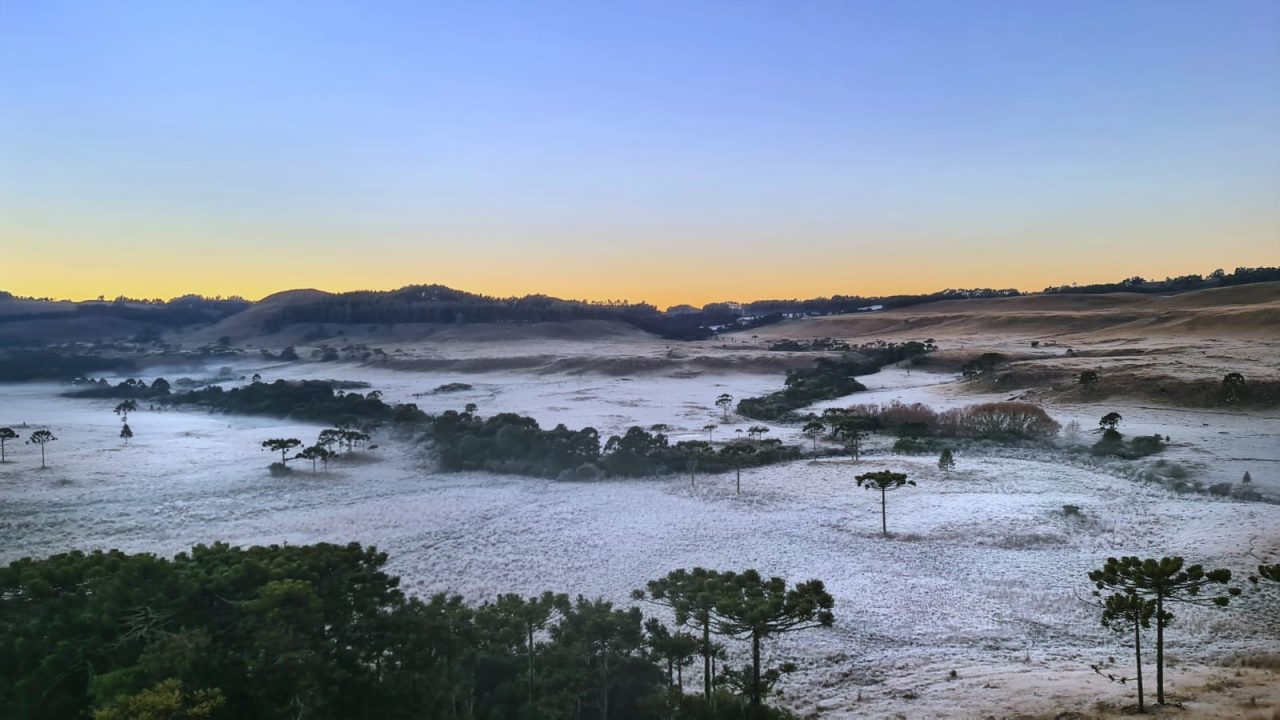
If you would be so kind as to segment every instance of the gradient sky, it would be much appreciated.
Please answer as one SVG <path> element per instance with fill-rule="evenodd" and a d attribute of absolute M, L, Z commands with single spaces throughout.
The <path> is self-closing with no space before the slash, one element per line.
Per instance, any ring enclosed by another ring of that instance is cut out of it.
<path fill-rule="evenodd" d="M 294 286 L 341 290 L 436 282 L 485 293 L 678 302 L 922 291 L 975 286 L 1022 287 L 1280 264 L 1280 1 L 1008 1 L 758 2 L 178 2 L 3 0 L 0 4 L 0 289 L 36 296 L 239 294 L 253 298 Z"/>

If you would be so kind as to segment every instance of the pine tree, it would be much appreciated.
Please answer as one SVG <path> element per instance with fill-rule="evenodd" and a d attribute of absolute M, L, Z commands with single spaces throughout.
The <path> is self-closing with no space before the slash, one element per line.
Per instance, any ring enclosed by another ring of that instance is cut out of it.
<path fill-rule="evenodd" d="M 944 448 L 942 451 L 938 461 L 939 468 L 945 472 L 950 472 L 955 466 L 955 461 L 952 451 L 948 448 Z"/>

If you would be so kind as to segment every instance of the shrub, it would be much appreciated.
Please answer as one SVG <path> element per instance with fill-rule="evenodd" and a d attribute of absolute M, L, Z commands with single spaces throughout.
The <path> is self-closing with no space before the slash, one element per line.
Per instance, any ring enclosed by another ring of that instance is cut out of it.
<path fill-rule="evenodd" d="M 980 404 L 946 411 L 937 416 L 936 424 L 937 434 L 942 436 L 971 437 L 1006 440 L 1013 439 L 1027 439 L 1040 440 L 1052 438 L 1057 435 L 1060 425 L 1037 405 L 1021 402 L 1000 402 Z"/>
<path fill-rule="evenodd" d="M 1208 491 L 1211 495 L 1224 497 L 1231 495 L 1232 483 L 1228 482 L 1222 482 L 1209 486 Z"/>
<path fill-rule="evenodd" d="M 282 462 L 272 462 L 268 468 L 271 476 L 278 477 L 288 476 L 293 473 L 292 469 Z"/>
<path fill-rule="evenodd" d="M 900 433 L 916 437 L 933 433 L 938 423 L 938 413 L 928 406 L 921 403 L 906 404 L 895 400 L 880 410 L 879 419 L 881 425 Z"/>
<path fill-rule="evenodd" d="M 914 438 L 900 438 L 893 444 L 893 451 L 902 454 L 920 454 L 929 453 L 931 450 L 930 444 L 926 441 Z"/>

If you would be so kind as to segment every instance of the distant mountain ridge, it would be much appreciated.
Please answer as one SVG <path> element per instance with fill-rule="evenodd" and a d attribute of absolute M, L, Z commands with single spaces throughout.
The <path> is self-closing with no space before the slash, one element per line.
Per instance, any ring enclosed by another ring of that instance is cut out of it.
<path fill-rule="evenodd" d="M 213 326 L 234 319 L 240 334 L 272 334 L 288 326 L 433 324 L 438 325 L 558 323 L 576 321 L 605 321 L 621 323 L 672 340 L 706 339 L 721 330 L 758 327 L 796 316 L 857 314 L 873 310 L 892 310 L 930 303 L 979 299 L 1038 298 L 1037 303 L 1051 304 L 1054 296 L 1090 294 L 1105 304 L 1114 293 L 1159 295 L 1280 280 L 1280 268 L 1239 268 L 1229 274 L 1219 270 L 1206 276 L 1192 275 L 1152 282 L 1136 276 L 1113 284 L 1048 287 L 1043 294 L 1027 295 L 1015 289 L 950 289 L 928 294 L 881 296 L 836 295 L 822 298 L 711 303 L 699 308 L 688 305 L 672 306 L 666 313 L 644 302 L 567 300 L 540 294 L 517 297 L 497 297 L 463 291 L 437 284 L 415 285 L 388 291 L 359 291 L 332 293 L 311 288 L 278 292 L 255 303 L 239 298 L 207 298 L 189 295 L 166 301 L 121 298 L 77 303 L 18 297 L 0 290 L 0 346 L 125 337 L 150 340 L 174 329 Z"/>

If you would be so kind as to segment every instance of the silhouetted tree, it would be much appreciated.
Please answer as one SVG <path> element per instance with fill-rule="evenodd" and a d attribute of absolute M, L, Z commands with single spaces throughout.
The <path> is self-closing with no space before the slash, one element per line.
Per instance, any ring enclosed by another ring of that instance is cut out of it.
<path fill-rule="evenodd" d="M 713 431 L 719 426 L 713 423 L 708 423 L 710 424 L 704 425 L 703 430 L 708 433 L 708 442 L 713 442 Z"/>
<path fill-rule="evenodd" d="M 317 468 L 317 462 L 322 462 L 327 473 L 327 464 L 333 453 L 322 445 L 316 444 L 305 448 L 298 453 L 296 457 L 301 459 L 313 461 L 313 474 Z"/>
<path fill-rule="evenodd" d="M 736 474 L 736 493 L 740 495 L 741 487 L 741 468 L 744 460 L 756 452 L 753 446 L 740 442 L 735 442 L 724 447 L 720 452 L 734 463 Z"/>
<path fill-rule="evenodd" d="M 882 507 L 882 535 L 887 537 L 887 523 L 886 498 L 887 492 L 907 486 L 916 486 L 915 482 L 908 479 L 906 474 L 887 471 L 882 471 L 866 473 L 856 477 L 856 482 L 858 486 L 881 493 Z"/>
<path fill-rule="evenodd" d="M 1111 411 L 1102 417 L 1099 422 L 1099 425 L 1102 429 L 1112 431 L 1117 431 L 1118 425 L 1122 420 L 1122 416 L 1118 412 Z"/>
<path fill-rule="evenodd" d="M 10 440 L 19 439 L 19 434 L 11 428 L 7 427 L 0 427 L 0 463 L 7 461 L 5 455 L 5 443 Z"/>
<path fill-rule="evenodd" d="M 48 443 L 58 440 L 49 430 L 37 430 L 32 433 L 25 444 L 34 444 L 39 446 L 41 451 L 41 467 L 46 468 L 45 452 L 46 453 L 45 447 Z"/>
<path fill-rule="evenodd" d="M 752 649 L 751 675 L 745 684 L 752 707 L 761 706 L 765 690 L 762 676 L 761 645 L 764 640 L 777 635 L 818 627 L 830 627 L 834 621 L 834 600 L 820 580 L 810 580 L 788 589 L 785 580 L 779 577 L 764 579 L 755 569 L 739 573 L 727 573 L 722 576 L 714 607 L 714 618 L 720 634 L 750 641 Z M 775 673 L 769 680 L 777 679 Z"/>
<path fill-rule="evenodd" d="M 715 648 L 711 640 L 716 604 L 723 590 L 724 580 L 722 573 L 698 567 L 691 570 L 680 569 L 671 572 L 662 578 L 648 582 L 646 590 L 638 590 L 633 593 L 634 598 L 649 601 L 671 608 L 677 624 L 696 630 L 701 636 L 699 650 L 703 657 L 704 699 L 710 703 L 712 699 L 712 665 Z"/>
<path fill-rule="evenodd" d="M 287 465 L 288 458 L 287 454 L 288 450 L 298 447 L 302 445 L 301 441 L 295 438 L 277 439 L 264 440 L 261 444 L 262 449 L 274 452 L 281 452 L 282 456 L 282 464 Z"/>
<path fill-rule="evenodd" d="M 1250 474 L 1247 470 L 1243 475 L 1241 480 L 1242 484 L 1249 484 L 1253 481 Z M 0 429 L 0 433 L 4 432 Z"/>
<path fill-rule="evenodd" d="M 727 393 L 723 393 L 716 399 L 715 404 L 722 409 L 722 416 L 724 421 L 727 421 L 727 413 L 733 402 L 733 397 Z"/>
<path fill-rule="evenodd" d="M 122 421 L 123 422 L 127 423 L 129 413 L 137 410 L 138 406 L 136 401 L 132 399 L 128 399 L 115 406 L 114 413 L 121 417 Z"/>
<path fill-rule="evenodd" d="M 1077 383 L 1087 389 L 1090 389 L 1097 385 L 1099 381 L 1099 375 L 1097 371 L 1087 370 L 1080 373 Z"/>
<path fill-rule="evenodd" d="M 1103 591 L 1126 594 L 1131 593 L 1153 601 L 1157 632 L 1157 702 L 1164 705 L 1164 630 L 1175 617 L 1167 608 L 1165 603 L 1179 603 L 1204 606 L 1226 606 L 1231 597 L 1239 594 L 1239 588 L 1224 587 L 1226 594 L 1207 597 L 1214 585 L 1226 586 L 1231 578 L 1230 570 L 1222 569 L 1205 571 L 1201 565 L 1185 567 L 1183 557 L 1171 557 L 1140 559 L 1135 556 L 1108 558 L 1103 568 L 1089 572 L 1089 579 L 1095 583 L 1095 595 L 1100 597 Z"/>
<path fill-rule="evenodd" d="M 817 442 L 819 438 L 826 430 L 826 425 L 814 416 L 810 416 L 808 422 L 802 427 L 802 433 L 811 438 L 813 442 L 813 446 L 814 458 L 817 459 Z"/>
<path fill-rule="evenodd" d="M 1136 684 L 1139 714 L 1144 712 L 1144 692 L 1142 667 L 1141 630 L 1150 628 L 1150 622 L 1156 611 L 1156 605 L 1154 601 L 1139 596 L 1135 591 L 1114 593 L 1099 604 L 1102 609 L 1101 623 L 1105 627 L 1124 637 L 1132 630 L 1135 655 Z M 1101 674 L 1101 669 L 1095 665 L 1094 670 Z M 1118 682 L 1126 682 L 1128 678 L 1120 678 Z"/>
<path fill-rule="evenodd" d="M 128 423 L 124 422 L 119 436 L 125 441 L 126 446 L 128 445 L 129 441 L 134 435 Z"/>

